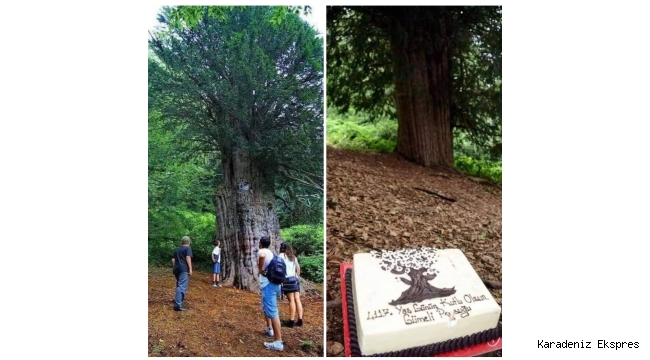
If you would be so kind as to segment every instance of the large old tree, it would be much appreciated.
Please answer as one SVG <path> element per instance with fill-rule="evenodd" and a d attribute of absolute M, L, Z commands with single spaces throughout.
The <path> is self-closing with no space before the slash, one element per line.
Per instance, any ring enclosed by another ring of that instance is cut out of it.
<path fill-rule="evenodd" d="M 166 9 L 159 19 L 164 26 L 150 37 L 149 85 L 150 105 L 159 110 L 163 117 L 182 129 L 182 137 L 193 141 L 196 151 L 209 152 L 219 159 L 215 166 L 218 177 L 215 193 L 215 206 L 217 218 L 217 238 L 223 240 L 223 278 L 240 289 L 258 290 L 256 261 L 260 236 L 271 236 L 271 246 L 277 250 L 280 239 L 278 217 L 275 205 L 278 193 L 287 194 L 291 188 L 308 188 L 322 194 L 323 182 L 323 84 L 323 42 L 314 29 L 294 13 L 286 13 L 278 22 L 277 9 L 270 7 L 225 7 L 216 12 L 210 7 L 192 7 L 178 13 L 178 9 Z"/>
<path fill-rule="evenodd" d="M 501 7 L 391 7 L 363 7 L 327 7 L 327 70 L 328 104 L 345 110 L 352 108 L 376 115 L 396 116 L 398 121 L 397 152 L 416 163 L 426 166 L 453 166 L 453 129 L 470 134 L 477 143 L 500 150 L 501 108 Z"/>

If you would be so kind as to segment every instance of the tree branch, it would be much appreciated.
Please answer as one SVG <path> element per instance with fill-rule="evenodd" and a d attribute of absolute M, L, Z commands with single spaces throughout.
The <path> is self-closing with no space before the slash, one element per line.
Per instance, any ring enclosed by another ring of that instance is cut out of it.
<path fill-rule="evenodd" d="M 437 193 L 432 191 L 428 190 L 422 188 L 414 187 L 414 189 L 436 196 L 444 200 L 451 202 L 456 202 L 456 199 L 450 198 Z"/>
<path fill-rule="evenodd" d="M 284 204 L 287 209 L 291 209 L 291 208 L 288 204 L 286 200 L 280 196 L 276 194 L 274 194 L 276 199 L 281 200 Z"/>
<path fill-rule="evenodd" d="M 314 174 L 308 172 L 294 167 L 286 164 L 287 163 L 278 163 L 278 165 L 286 168 L 290 170 L 292 170 L 308 176 L 314 177 L 318 179 L 323 179 L 323 176 Z"/>

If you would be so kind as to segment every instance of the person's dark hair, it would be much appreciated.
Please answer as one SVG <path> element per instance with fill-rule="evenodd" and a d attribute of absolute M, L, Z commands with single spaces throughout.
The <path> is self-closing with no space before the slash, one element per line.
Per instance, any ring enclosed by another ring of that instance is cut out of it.
<path fill-rule="evenodd" d="M 285 242 L 283 242 L 280 247 L 280 253 L 286 253 L 287 256 L 290 261 L 293 261 L 295 257 L 295 255 L 291 246 L 291 245 Z"/>
<path fill-rule="evenodd" d="M 262 236 L 260 239 L 260 248 L 267 248 L 269 247 L 271 242 L 269 237 L 267 236 Z"/>

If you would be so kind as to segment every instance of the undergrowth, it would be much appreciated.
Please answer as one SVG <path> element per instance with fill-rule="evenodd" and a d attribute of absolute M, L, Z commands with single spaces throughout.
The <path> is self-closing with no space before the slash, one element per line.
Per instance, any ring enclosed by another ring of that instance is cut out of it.
<path fill-rule="evenodd" d="M 343 115 L 330 107 L 327 113 L 327 146 L 356 151 L 365 151 L 381 153 L 390 153 L 395 150 L 397 139 L 397 121 L 387 118 L 381 118 L 372 123 L 365 114 L 352 111 Z M 454 138 L 454 160 L 456 169 L 469 175 L 487 179 L 498 183 L 502 183 L 502 162 L 500 158 L 479 149 L 461 134 L 455 133 Z"/>
<path fill-rule="evenodd" d="M 363 114 L 351 112 L 346 114 L 340 114 L 328 108 L 327 123 L 327 143 L 329 146 L 357 151 L 370 151 L 382 153 L 389 153 L 394 151 L 397 139 L 397 122 L 386 118 L 382 118 L 373 123 Z"/>

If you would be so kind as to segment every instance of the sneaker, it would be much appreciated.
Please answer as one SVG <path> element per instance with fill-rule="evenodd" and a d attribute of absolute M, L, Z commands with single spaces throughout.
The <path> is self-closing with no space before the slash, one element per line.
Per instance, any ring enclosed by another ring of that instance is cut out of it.
<path fill-rule="evenodd" d="M 276 341 L 278 340 L 271 342 L 265 342 L 264 345 L 267 349 L 277 351 L 283 351 L 284 346 L 282 341 Z"/>
<path fill-rule="evenodd" d="M 222 287 L 220 283 L 217 283 L 217 285 L 220 289 Z"/>
<path fill-rule="evenodd" d="M 218 285 L 217 282 L 213 282 L 212 286 L 215 287 L 219 286 Z"/>
<path fill-rule="evenodd" d="M 272 327 L 270 327 L 266 329 L 266 335 L 270 337 L 274 337 L 274 333 Z"/>
<path fill-rule="evenodd" d="M 187 309 L 183 307 L 174 307 L 174 311 L 187 311 Z"/>
<path fill-rule="evenodd" d="M 303 326 L 303 321 L 302 319 L 298 319 L 297 324 L 296 322 L 296 326 Z"/>

